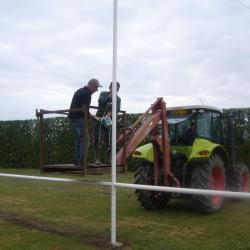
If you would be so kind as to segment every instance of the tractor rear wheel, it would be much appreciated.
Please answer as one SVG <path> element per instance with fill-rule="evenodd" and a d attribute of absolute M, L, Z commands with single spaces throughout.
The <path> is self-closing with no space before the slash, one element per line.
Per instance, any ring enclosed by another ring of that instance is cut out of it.
<path fill-rule="evenodd" d="M 239 163 L 235 165 L 234 182 L 235 191 L 242 192 L 248 192 L 249 190 L 249 171 L 247 167 L 244 163 Z"/>
<path fill-rule="evenodd" d="M 150 210 L 157 209 L 165 208 L 169 200 L 169 194 L 162 192 L 146 190 L 141 190 L 137 189 L 135 192 L 137 196 L 138 201 L 142 204 L 141 205 L 147 209 L 152 209 Z M 154 185 L 153 170 L 153 164 L 143 162 L 139 167 L 136 173 L 135 174 L 135 184 L 148 185 Z M 158 184 L 159 185 L 163 184 L 162 183 L 162 182 Z"/>
<path fill-rule="evenodd" d="M 225 189 L 226 183 L 225 171 L 223 162 L 218 155 L 213 155 L 207 162 L 201 163 L 194 166 L 193 167 L 191 175 L 191 187 L 195 189 L 223 190 Z M 224 198 L 220 196 L 198 195 L 193 195 L 193 200 L 198 209 L 203 212 L 208 213 L 213 213 L 219 211 L 222 207 L 224 203 Z"/>

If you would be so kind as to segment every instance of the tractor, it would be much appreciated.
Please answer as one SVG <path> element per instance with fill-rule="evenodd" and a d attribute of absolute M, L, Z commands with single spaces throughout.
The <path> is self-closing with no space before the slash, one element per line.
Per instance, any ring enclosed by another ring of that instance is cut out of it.
<path fill-rule="evenodd" d="M 148 118 L 147 128 L 153 124 L 148 137 L 149 142 L 136 148 L 132 153 L 132 157 L 138 159 L 140 163 L 135 174 L 135 184 L 179 187 L 188 188 L 214 190 L 223 190 L 244 192 L 248 192 L 249 186 L 249 171 L 247 167 L 244 163 L 236 163 L 235 159 L 233 131 L 232 122 L 228 118 L 227 123 L 222 111 L 214 107 L 201 105 L 197 106 L 176 107 L 165 109 L 162 99 L 158 99 L 158 101 L 151 109 L 151 117 L 160 113 L 160 118 L 156 120 Z M 171 198 L 190 198 L 194 204 L 201 212 L 210 213 L 217 212 L 222 209 L 225 200 L 222 196 L 194 195 L 183 195 L 179 194 L 154 191 L 142 190 L 136 189 L 137 198 L 141 205 L 147 209 L 157 209 L 164 208 Z"/>

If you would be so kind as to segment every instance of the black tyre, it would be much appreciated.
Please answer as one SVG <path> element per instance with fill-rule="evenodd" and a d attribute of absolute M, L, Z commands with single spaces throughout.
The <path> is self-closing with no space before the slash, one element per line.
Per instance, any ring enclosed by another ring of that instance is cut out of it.
<path fill-rule="evenodd" d="M 193 167 L 191 175 L 191 187 L 195 189 L 223 190 L 225 189 L 226 183 L 225 171 L 223 162 L 218 155 L 214 155 L 207 162 L 203 162 L 194 166 Z M 224 203 L 224 198 L 219 196 L 197 195 L 193 195 L 193 201 L 198 209 L 202 212 L 209 213 L 214 213 L 220 210 Z"/>
<path fill-rule="evenodd" d="M 139 189 L 135 191 L 137 198 L 141 205 L 147 209 L 160 209 L 166 207 L 167 204 L 169 200 L 169 194 L 164 192 L 151 191 L 147 190 L 139 190 Z M 153 172 L 153 165 L 149 163 L 141 163 L 135 175 L 135 184 L 148 185 L 154 185 Z M 161 183 L 158 184 L 161 185 Z"/>
<path fill-rule="evenodd" d="M 249 171 L 247 167 L 244 163 L 239 163 L 235 165 L 234 180 L 234 190 L 240 192 L 248 192 L 249 190 Z"/>

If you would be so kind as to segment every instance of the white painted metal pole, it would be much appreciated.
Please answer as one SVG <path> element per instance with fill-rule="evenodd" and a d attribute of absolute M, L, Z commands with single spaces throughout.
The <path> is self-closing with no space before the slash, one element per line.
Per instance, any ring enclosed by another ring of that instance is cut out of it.
<path fill-rule="evenodd" d="M 56 178 L 52 177 L 38 176 L 22 175 L 12 174 L 0 173 L 0 177 L 12 178 L 23 179 L 35 180 L 44 181 L 54 182 L 69 183 L 81 184 L 92 185 L 98 185 L 102 186 L 111 187 L 111 182 L 98 181 L 94 180 L 73 179 L 65 178 Z"/>
<path fill-rule="evenodd" d="M 227 191 L 207 190 L 201 189 L 181 188 L 161 186 L 143 185 L 142 185 L 126 183 L 115 183 L 116 188 L 122 188 L 135 189 L 155 191 L 165 192 L 178 193 L 188 194 L 201 195 L 206 195 L 219 196 L 235 198 L 250 199 L 250 193 L 248 192 L 235 192 Z M 12 174 L 0 173 L 0 177 L 35 180 L 55 182 L 73 183 L 78 184 L 104 186 L 108 187 L 112 186 L 112 182 L 106 182 L 93 180 L 73 179 L 64 178 L 44 177 L 38 176 L 22 175 Z"/>
<path fill-rule="evenodd" d="M 115 186 L 119 188 L 137 189 L 164 192 L 188 194 L 200 195 L 219 196 L 235 198 L 239 198 L 250 199 L 250 193 L 246 192 L 241 192 L 223 191 L 213 190 L 201 189 L 183 188 L 171 187 L 161 186 L 143 185 L 124 183 L 116 183 Z"/>
<path fill-rule="evenodd" d="M 115 246 L 117 245 L 116 238 L 116 185 L 115 187 L 116 179 L 116 122 L 117 124 L 116 119 L 117 103 L 116 99 L 117 91 L 117 20 L 118 4 L 118 0 L 114 0 L 113 3 L 113 73 L 112 80 L 113 84 L 112 85 L 112 176 L 111 197 L 111 244 Z"/>

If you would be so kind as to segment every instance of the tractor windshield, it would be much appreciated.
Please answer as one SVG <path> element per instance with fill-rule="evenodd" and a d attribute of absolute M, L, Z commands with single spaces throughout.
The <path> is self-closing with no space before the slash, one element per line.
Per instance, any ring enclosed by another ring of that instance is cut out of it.
<path fill-rule="evenodd" d="M 195 129 L 194 114 L 190 113 L 186 112 L 188 113 L 182 114 L 173 114 L 169 113 L 168 116 L 169 137 L 169 139 L 170 145 L 192 145 L 195 137 Z"/>
<path fill-rule="evenodd" d="M 213 142 L 221 144 L 223 142 L 221 114 L 218 111 L 202 109 L 181 109 L 179 110 L 174 110 L 168 111 L 167 117 L 168 121 L 169 135 L 169 139 L 170 145 L 179 145 L 192 146 L 195 137 L 197 137 L 209 140 Z"/>

